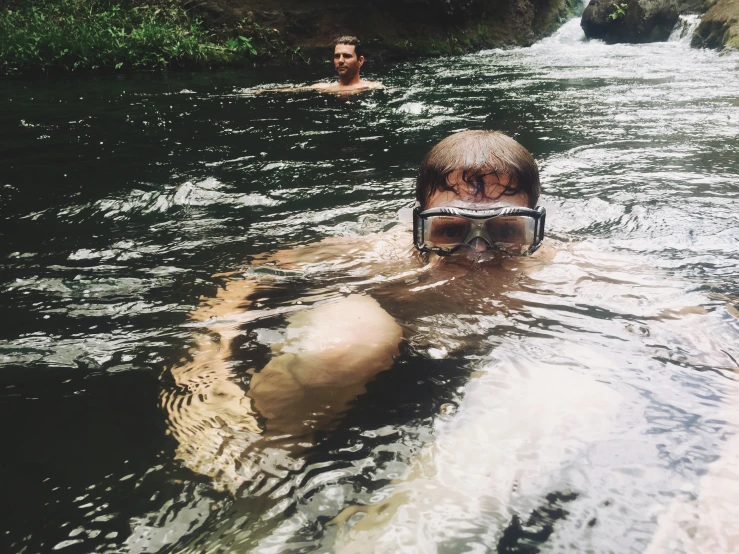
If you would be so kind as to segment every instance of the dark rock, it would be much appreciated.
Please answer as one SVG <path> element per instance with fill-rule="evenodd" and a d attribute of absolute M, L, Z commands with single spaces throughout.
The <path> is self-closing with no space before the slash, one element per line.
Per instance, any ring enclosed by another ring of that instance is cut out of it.
<path fill-rule="evenodd" d="M 591 0 L 582 15 L 581 25 L 587 37 L 601 39 L 610 43 L 640 43 L 662 41 L 666 41 L 679 18 L 679 12 L 677 0 Z"/>
<path fill-rule="evenodd" d="M 739 49 L 739 0 L 718 0 L 703 17 L 692 38 L 692 45 L 696 47 L 704 47 L 721 49 L 725 47 Z"/>

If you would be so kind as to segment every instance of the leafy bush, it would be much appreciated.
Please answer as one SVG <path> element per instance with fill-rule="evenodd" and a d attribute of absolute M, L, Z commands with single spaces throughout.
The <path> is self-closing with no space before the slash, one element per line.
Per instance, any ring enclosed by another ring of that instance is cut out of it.
<path fill-rule="evenodd" d="M 0 73 L 28 72 L 58 70 L 100 70 L 143 69 L 219 65 L 241 61 L 259 55 L 248 37 L 241 36 L 222 42 L 217 42 L 198 20 L 192 20 L 174 0 L 159 0 L 156 5 L 135 6 L 124 1 L 106 0 L 52 0 L 39 4 L 30 0 L 18 0 L 14 6 L 0 9 Z"/>
<path fill-rule="evenodd" d="M 610 20 L 614 21 L 626 18 L 628 8 L 628 4 L 624 3 L 616 4 L 612 5 L 612 10 L 608 17 Z"/>

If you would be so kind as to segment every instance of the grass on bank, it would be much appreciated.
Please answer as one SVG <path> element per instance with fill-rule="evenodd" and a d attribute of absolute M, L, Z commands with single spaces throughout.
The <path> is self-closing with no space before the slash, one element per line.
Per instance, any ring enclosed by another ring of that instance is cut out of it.
<path fill-rule="evenodd" d="M 174 0 L 151 0 L 146 3 L 134 0 L 51 0 L 41 3 L 30 0 L 6 1 L 0 8 L 0 74 L 52 72 L 179 68 L 236 65 L 270 55 L 270 45 L 285 46 L 278 40 L 268 36 L 268 30 L 255 25 L 243 24 L 227 37 L 217 38 L 196 19 L 191 19 L 183 8 Z"/>

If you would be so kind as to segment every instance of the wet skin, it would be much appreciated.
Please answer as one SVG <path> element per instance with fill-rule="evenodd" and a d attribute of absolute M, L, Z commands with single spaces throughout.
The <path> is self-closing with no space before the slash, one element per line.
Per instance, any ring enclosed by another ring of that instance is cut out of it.
<path fill-rule="evenodd" d="M 357 56 L 355 45 L 338 44 L 335 48 L 333 61 L 335 69 L 340 81 L 343 86 L 350 86 L 360 81 L 359 74 L 360 69 L 364 62 L 364 56 Z"/>

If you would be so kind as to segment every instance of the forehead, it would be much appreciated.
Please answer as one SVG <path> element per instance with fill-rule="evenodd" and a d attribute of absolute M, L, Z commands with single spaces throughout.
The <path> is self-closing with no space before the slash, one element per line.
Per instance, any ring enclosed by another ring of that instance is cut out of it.
<path fill-rule="evenodd" d="M 447 179 L 448 184 L 452 186 L 454 190 L 437 190 L 427 199 L 426 208 L 438 206 L 447 203 L 461 200 L 481 204 L 502 201 L 526 207 L 528 203 L 526 192 L 520 191 L 513 195 L 504 194 L 508 188 L 512 185 L 510 176 L 504 173 L 489 173 L 474 180 L 481 180 L 484 184 L 484 194 L 480 194 L 481 190 L 463 179 L 462 171 L 454 171 Z"/>
<path fill-rule="evenodd" d="M 473 178 L 469 177 L 465 180 L 462 170 L 457 170 L 450 174 L 447 179 L 447 183 L 453 187 L 456 194 L 462 197 L 478 197 L 482 191 L 485 197 L 494 197 L 498 196 L 508 188 L 511 183 L 511 179 L 509 175 L 504 173 L 497 173 L 491 170 Z M 484 182 L 484 193 L 480 184 Z"/>
<path fill-rule="evenodd" d="M 339 54 L 350 55 L 354 56 L 356 54 L 354 45 L 344 44 L 335 44 L 334 55 Z"/>

